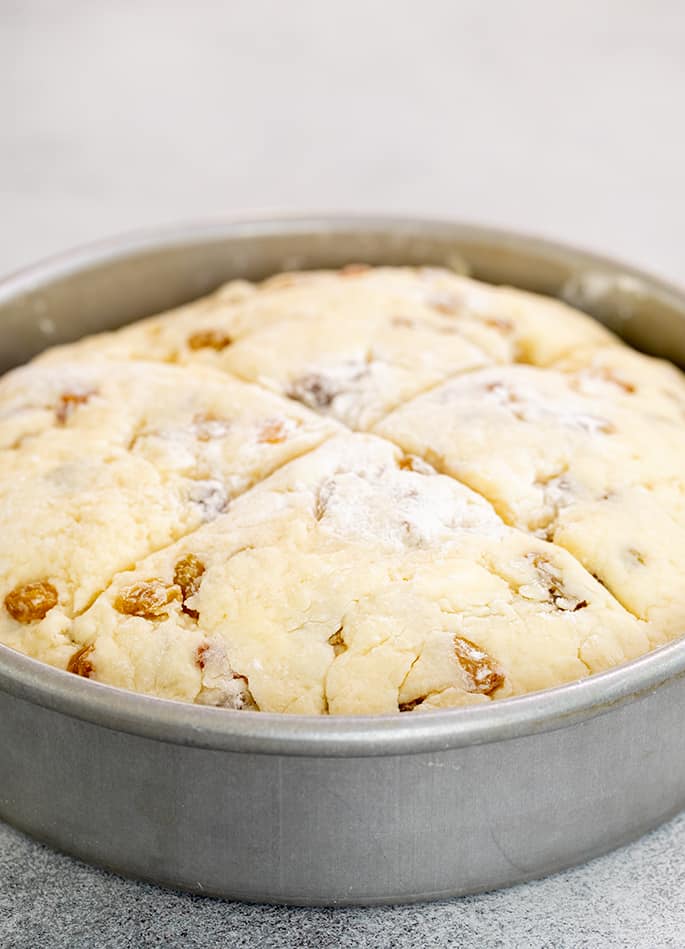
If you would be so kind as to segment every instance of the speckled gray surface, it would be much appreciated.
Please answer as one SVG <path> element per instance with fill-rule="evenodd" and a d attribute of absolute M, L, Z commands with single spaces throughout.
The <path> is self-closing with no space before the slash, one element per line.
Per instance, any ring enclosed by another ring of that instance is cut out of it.
<path fill-rule="evenodd" d="M 371 0 L 226 3 L 204 0 L 1 0 L 0 13 L 0 274 L 65 247 L 132 228 L 263 207 L 400 212 L 466 218 L 546 234 L 644 265 L 682 283 L 685 278 L 683 247 L 685 140 L 685 4 L 680 0 L 556 0 L 519 0 L 516 4 L 479 0 Z M 173 894 L 86 868 L 0 825 L 0 949 L 145 949 L 149 947 L 513 947 L 658 949 L 685 946 L 685 815 L 641 841 L 579 869 L 503 892 L 430 905 L 352 910 L 306 910 L 239 905 Z"/>
<path fill-rule="evenodd" d="M 685 944 L 685 814 L 640 841 L 578 869 L 512 889 L 444 902 L 398 907 L 347 909 L 305 909 L 238 904 L 179 894 L 118 878 L 54 853 L 6 827 L 0 827 L 0 946 L 9 949 L 150 949 L 179 946 L 190 949 L 219 949 L 223 947 L 284 947 L 322 949 L 329 947 L 388 949 L 448 947 L 508 947 L 519 949 L 600 949 L 607 946 L 634 949 L 681 949 Z"/>

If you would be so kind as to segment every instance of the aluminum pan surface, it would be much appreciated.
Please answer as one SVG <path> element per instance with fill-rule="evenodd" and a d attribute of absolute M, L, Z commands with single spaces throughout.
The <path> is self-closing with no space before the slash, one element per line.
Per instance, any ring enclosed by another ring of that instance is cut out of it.
<path fill-rule="evenodd" d="M 679 361 L 685 360 L 685 294 L 670 285 L 613 261 L 543 240 L 491 229 L 443 222 L 384 218 L 333 217 L 212 222 L 124 237 L 65 254 L 14 275 L 0 283 L 0 321 L 9 331 L 5 366 L 22 361 L 48 344 L 123 323 L 199 296 L 234 276 L 257 278 L 287 267 L 335 266 L 355 258 L 374 263 L 465 264 L 473 276 L 572 298 L 643 348 Z M 624 666 L 559 688 L 500 702 L 486 708 L 401 715 L 331 719 L 215 710 L 138 695 L 81 680 L 0 647 L 0 686 L 8 692 L 72 716 L 131 733 L 199 747 L 272 753 L 358 756 L 420 752 L 494 741 L 553 729 L 596 715 L 685 673 L 685 642 L 675 642 Z"/>

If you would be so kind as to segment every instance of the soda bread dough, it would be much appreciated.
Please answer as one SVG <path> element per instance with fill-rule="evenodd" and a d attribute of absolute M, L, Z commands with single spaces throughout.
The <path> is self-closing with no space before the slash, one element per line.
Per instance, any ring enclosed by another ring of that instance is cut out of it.
<path fill-rule="evenodd" d="M 74 652 L 69 633 L 71 619 L 85 609 L 118 571 L 126 570 L 142 558 L 213 519 L 229 505 L 231 499 L 291 459 L 319 444 L 338 427 L 299 405 L 206 368 L 192 369 L 111 361 L 33 365 L 9 374 L 0 383 L 0 445 L 2 464 L 0 491 L 0 574 L 5 593 L 35 582 L 49 582 L 59 599 L 41 622 L 17 621 L 11 606 L 0 611 L 0 641 L 40 658 L 63 666 Z"/>
<path fill-rule="evenodd" d="M 676 368 L 632 351 L 595 321 L 554 300 L 479 283 L 435 268 L 351 268 L 336 272 L 281 274 L 258 285 L 235 281 L 204 300 L 112 332 L 53 349 L 0 380 L 0 642 L 82 676 L 152 695 L 231 708 L 311 714 L 371 714 L 479 704 L 569 682 L 624 662 L 683 632 L 685 603 L 678 599 L 685 537 L 685 379 Z"/>

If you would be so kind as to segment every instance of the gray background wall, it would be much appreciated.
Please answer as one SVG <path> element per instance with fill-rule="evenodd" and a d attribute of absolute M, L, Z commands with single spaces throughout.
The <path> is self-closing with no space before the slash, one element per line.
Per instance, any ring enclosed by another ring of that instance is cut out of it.
<path fill-rule="evenodd" d="M 432 213 L 524 228 L 605 250 L 678 278 L 685 273 L 682 243 L 685 209 L 685 5 L 679 0 L 337 0 L 104 0 L 0 0 L 0 273 L 69 245 L 135 227 L 256 208 L 376 210 Z"/>

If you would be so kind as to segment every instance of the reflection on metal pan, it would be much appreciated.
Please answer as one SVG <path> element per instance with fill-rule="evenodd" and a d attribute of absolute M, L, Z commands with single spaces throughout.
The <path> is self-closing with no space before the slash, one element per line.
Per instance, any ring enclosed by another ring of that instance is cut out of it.
<path fill-rule="evenodd" d="M 685 642 L 675 642 L 624 666 L 563 687 L 478 708 L 364 718 L 306 718 L 204 708 L 127 693 L 52 669 L 0 646 L 0 816 L 51 845 L 122 873 L 194 891 L 238 898 L 310 904 L 373 903 L 427 899 L 507 885 L 588 859 L 644 832 L 685 806 L 685 743 L 681 733 L 685 701 Z M 444 222 L 337 217 L 215 222 L 124 238 L 56 258 L 0 282 L 1 367 L 8 368 L 49 345 L 115 326 L 194 298 L 235 276 L 258 278 L 285 268 L 333 266 L 360 259 L 373 263 L 448 263 L 481 278 L 565 297 L 596 315 L 640 348 L 685 364 L 685 294 L 642 273 L 577 250 L 493 230 Z"/>

